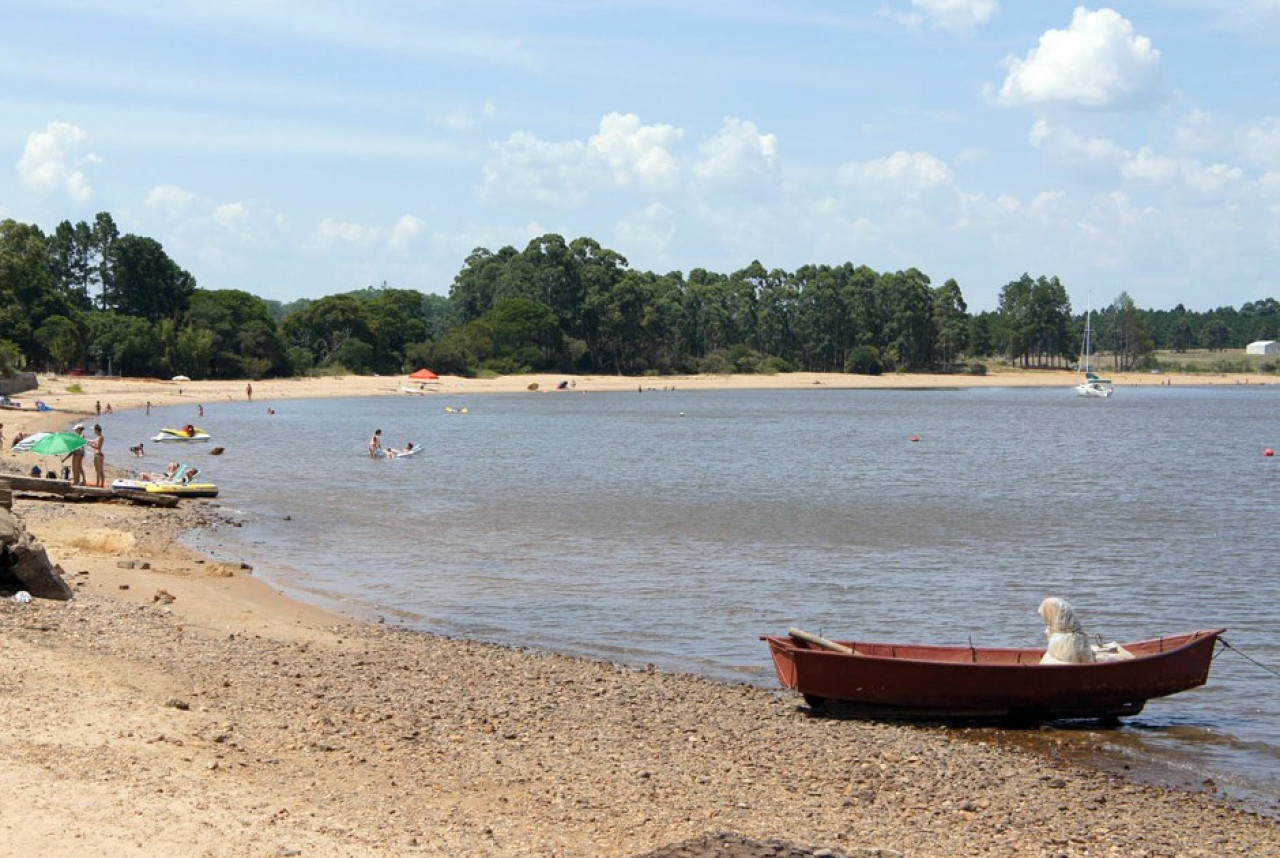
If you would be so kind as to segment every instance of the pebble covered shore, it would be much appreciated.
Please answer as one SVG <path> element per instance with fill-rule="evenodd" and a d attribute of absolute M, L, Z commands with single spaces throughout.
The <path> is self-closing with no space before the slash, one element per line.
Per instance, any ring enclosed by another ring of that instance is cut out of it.
<path fill-rule="evenodd" d="M 1222 806 L 1208 796 L 1140 786 L 1017 751 L 949 738 L 941 732 L 907 726 L 813 719 L 790 694 L 590 661 L 435 637 L 374 625 L 339 625 L 302 638 L 192 627 L 161 597 L 135 604 L 85 591 L 70 603 L 0 604 L 0 623 L 10 667 L 0 689 L 0 722 L 7 766 L 23 766 L 53 789 L 109 790 L 98 813 L 80 820 L 87 838 L 112 853 L 115 820 L 142 814 L 154 836 L 185 830 L 173 854 L 230 855 L 679 856 L 1002 855 L 1280 855 L 1277 821 Z M 60 725 L 88 718 L 91 727 L 60 737 Z M 38 812 L 41 796 L 28 796 L 27 812 Z"/>

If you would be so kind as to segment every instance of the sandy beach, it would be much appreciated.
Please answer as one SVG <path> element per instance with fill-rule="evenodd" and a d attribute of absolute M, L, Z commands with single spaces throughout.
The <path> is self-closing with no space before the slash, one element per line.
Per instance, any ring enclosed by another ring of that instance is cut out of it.
<path fill-rule="evenodd" d="M 213 562 L 180 546 L 180 533 L 221 520 L 218 502 L 184 500 L 175 510 L 110 501 L 72 503 L 17 495 L 13 505 L 77 593 L 70 602 L 0 600 L 9 667 L 0 676 L 0 786 L 10 798 L 0 810 L 0 855 L 402 856 L 758 856 L 1280 855 L 1278 821 L 1224 804 L 1210 793 L 1152 787 L 1079 766 L 1047 745 L 1035 752 L 970 740 L 940 729 L 815 719 L 788 693 L 359 624 L 282 596 L 241 564 Z M 537 376 L 479 380 L 443 378 L 428 396 L 536 390 L 552 396 L 563 379 L 578 393 L 610 390 L 849 387 L 1071 386 L 1073 374 L 1008 372 L 983 376 L 819 375 L 647 378 Z M 38 459 L 9 451 L 14 432 L 62 429 L 110 404 L 113 410 L 246 399 L 246 382 L 184 382 L 40 376 L 41 389 L 14 398 L 47 403 L 56 411 L 0 411 L 6 438 L 0 468 L 22 472 Z M 253 402 L 298 398 L 404 395 L 405 377 L 344 377 L 253 382 Z M 1116 385 L 1265 383 L 1261 377 L 1116 375 Z M 108 438 L 108 480 L 130 464 Z"/>

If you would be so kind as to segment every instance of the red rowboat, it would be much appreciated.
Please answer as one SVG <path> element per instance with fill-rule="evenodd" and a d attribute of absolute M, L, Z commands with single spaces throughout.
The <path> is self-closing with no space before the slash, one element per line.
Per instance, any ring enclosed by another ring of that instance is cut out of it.
<path fill-rule="evenodd" d="M 1140 713 L 1147 701 L 1205 684 L 1217 639 L 1226 629 L 1203 630 L 1122 645 L 1134 658 L 1079 664 L 1039 664 L 1045 649 L 935 646 L 843 641 L 833 642 L 793 629 L 789 636 L 761 636 L 768 642 L 780 684 L 801 693 L 812 710 L 835 716 L 932 720 L 971 719 L 1010 719 L 1028 721 L 1085 718 L 1111 719 Z"/>

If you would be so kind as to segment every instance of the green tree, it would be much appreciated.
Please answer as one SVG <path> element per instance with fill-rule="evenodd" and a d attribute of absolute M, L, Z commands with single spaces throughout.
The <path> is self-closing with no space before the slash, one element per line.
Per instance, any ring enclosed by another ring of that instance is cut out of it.
<path fill-rule="evenodd" d="M 1126 292 L 1121 292 L 1103 317 L 1103 336 L 1113 354 L 1114 367 L 1120 371 L 1131 371 L 1144 359 L 1154 353 L 1154 344 L 1149 334 L 1144 317 L 1136 308 L 1132 299 Z"/>
<path fill-rule="evenodd" d="M 35 332 L 35 338 L 56 363 L 59 371 L 65 372 L 69 365 L 79 357 L 82 349 L 81 333 L 75 322 L 64 316 L 57 315 L 46 318 Z"/>
<path fill-rule="evenodd" d="M 139 317 L 153 322 L 165 318 L 177 318 L 186 310 L 196 286 L 194 279 L 171 260 L 158 242 L 150 238 L 127 235 L 112 243 L 107 256 L 103 292 L 105 305 L 110 309 L 126 315 Z"/>
<path fill-rule="evenodd" d="M 934 359 L 935 333 L 932 294 L 928 277 L 914 268 L 904 272 L 882 275 L 879 288 L 880 303 L 889 311 L 880 337 L 884 352 L 891 356 L 894 366 L 909 371 L 920 371 L 932 366 Z"/>
<path fill-rule="evenodd" d="M 795 299 L 796 360 L 805 368 L 816 371 L 842 370 L 846 365 L 845 356 L 856 330 L 844 294 L 845 279 L 839 271 L 829 266 L 806 265 L 796 270 L 790 279 Z"/>
<path fill-rule="evenodd" d="M 514 298 L 501 301 L 473 325 L 482 332 L 491 344 L 491 353 L 486 363 L 502 372 L 519 371 L 523 372 L 551 369 L 563 343 L 563 333 L 556 315 L 550 308 L 538 301 L 526 298 Z"/>
<path fill-rule="evenodd" d="M 966 348 L 968 333 L 968 320 L 967 307 L 958 284 L 954 279 L 949 279 L 933 292 L 933 321 L 937 336 L 938 356 L 945 369 L 950 367 L 956 358 Z"/>
<path fill-rule="evenodd" d="M 219 355 L 218 339 L 214 332 L 206 328 L 189 326 L 178 332 L 174 345 L 174 368 L 180 373 L 195 379 L 217 377 L 215 370 L 216 362 Z"/>
<path fill-rule="evenodd" d="M 258 378 L 272 371 L 283 372 L 287 370 L 284 341 L 265 301 L 243 290 L 220 290 L 197 290 L 192 294 L 182 321 L 184 328 L 194 328 L 210 332 L 214 339 L 214 353 L 200 374 L 220 378 L 243 377 Z"/>
<path fill-rule="evenodd" d="M 1062 366 L 1074 360 L 1075 352 L 1070 334 L 1070 303 L 1065 291 L 1057 277 L 1047 278 L 1042 276 L 1034 280 L 1025 272 L 1021 278 L 1006 285 L 1002 291 L 1000 300 L 998 334 L 999 346 L 1015 361 L 1020 361 L 1023 366 Z"/>
<path fill-rule="evenodd" d="M 145 319 L 109 311 L 93 311 L 86 315 L 89 335 L 85 350 L 99 360 L 102 365 L 116 375 L 155 376 L 163 371 L 162 356 L 163 352 L 157 326 Z"/>
<path fill-rule="evenodd" d="M 365 307 L 374 339 L 375 351 L 372 361 L 379 372 L 396 373 L 406 369 L 406 347 L 412 343 L 424 341 L 428 334 L 428 327 L 423 312 L 424 302 L 422 293 L 412 290 L 383 288 Z"/>
<path fill-rule="evenodd" d="M 0 339 L 0 377 L 11 377 L 16 373 L 22 370 L 24 366 L 24 361 L 20 350 L 16 343 L 5 339 Z"/>
<path fill-rule="evenodd" d="M 45 315 L 39 308 L 53 293 L 53 287 L 47 264 L 48 254 L 46 238 L 38 227 L 7 219 L 0 222 L 0 333 L 17 345 L 21 353 L 31 355 L 39 352 L 40 348 L 34 337 L 34 330 L 43 322 Z"/>
<path fill-rule="evenodd" d="M 1231 331 L 1226 322 L 1220 318 L 1215 318 L 1208 321 L 1201 329 L 1201 343 L 1204 348 L 1213 351 L 1225 350 L 1230 339 Z"/>
<path fill-rule="evenodd" d="M 287 342 L 292 347 L 305 348 L 311 353 L 313 366 L 324 366 L 335 361 L 346 340 L 353 338 L 370 345 L 374 339 L 364 303 L 349 295 L 325 297 L 311 304 L 301 311 L 286 317 L 282 325 Z M 352 357 L 364 358 L 360 349 L 350 353 Z"/>

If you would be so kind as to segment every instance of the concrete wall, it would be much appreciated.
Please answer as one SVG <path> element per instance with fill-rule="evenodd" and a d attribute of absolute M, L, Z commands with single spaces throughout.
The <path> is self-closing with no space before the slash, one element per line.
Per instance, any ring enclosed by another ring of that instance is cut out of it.
<path fill-rule="evenodd" d="M 35 373 L 27 372 L 21 372 L 10 378 L 0 377 L 0 394 L 12 395 L 39 388 L 38 381 Z"/>

